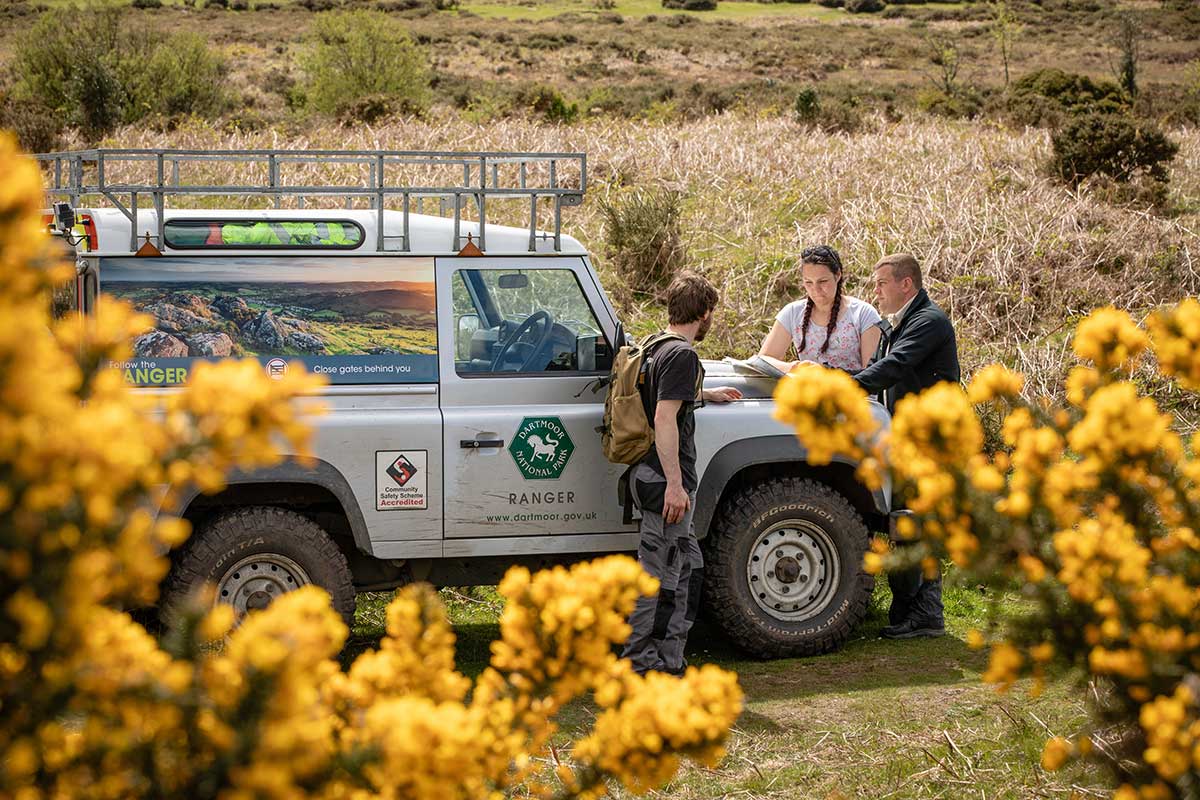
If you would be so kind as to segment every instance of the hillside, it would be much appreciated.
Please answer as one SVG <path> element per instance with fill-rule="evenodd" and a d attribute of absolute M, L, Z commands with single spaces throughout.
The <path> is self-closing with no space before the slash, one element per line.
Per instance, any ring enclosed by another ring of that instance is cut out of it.
<path fill-rule="evenodd" d="M 546 111 L 546 88 L 559 93 L 583 114 L 691 116 L 738 107 L 780 111 L 791 108 L 797 88 L 808 86 L 867 107 L 905 109 L 942 79 L 932 59 L 938 47 L 951 42 L 958 50 L 958 83 L 987 95 L 1004 87 L 1004 66 L 992 29 L 993 6 L 986 2 L 889 5 L 881 14 L 855 14 L 813 3 L 762 3 L 726 0 L 710 13 L 667 10 L 651 0 L 593 0 L 462 0 L 456 9 L 435 10 L 455 0 L 218 0 L 206 0 L 138 0 L 138 6 L 166 2 L 161 8 L 129 8 L 127 27 L 146 29 L 149 40 L 177 30 L 197 33 L 228 61 L 227 87 L 234 96 L 228 124 L 244 129 L 281 122 L 303 129 L 305 117 L 291 108 L 313 79 L 301 70 L 298 59 L 311 37 L 316 8 L 382 9 L 426 48 L 433 77 L 433 104 L 454 107 L 477 121 L 516 111 Z M 1181 91 L 1198 79 L 1191 64 L 1199 57 L 1200 6 L 1187 0 L 1010 0 L 1015 20 L 1010 77 L 1052 66 L 1101 78 L 1112 76 L 1116 59 L 1114 21 L 1123 9 L 1138 13 L 1143 103 L 1156 114 L 1179 115 Z M 14 0 L 0 9 L 0 65 L 11 59 L 18 39 L 47 4 Z"/>

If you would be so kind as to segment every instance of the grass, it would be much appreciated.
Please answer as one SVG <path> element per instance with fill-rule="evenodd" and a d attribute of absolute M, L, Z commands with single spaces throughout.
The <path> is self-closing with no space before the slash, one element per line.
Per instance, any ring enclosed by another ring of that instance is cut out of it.
<path fill-rule="evenodd" d="M 1086 723 L 1084 692 L 1074 672 L 1054 674 L 1040 698 L 1030 698 L 1025 684 L 1002 696 L 980 683 L 987 656 L 965 647 L 965 631 L 986 624 L 987 600 L 974 589 L 947 585 L 945 595 L 949 636 L 940 639 L 897 642 L 878 638 L 890 599 L 885 580 L 878 582 L 869 617 L 851 641 L 839 652 L 812 658 L 763 661 L 748 659 L 702 620 L 690 635 L 688 658 L 692 664 L 715 663 L 739 673 L 747 705 L 734 730 L 727 758 L 714 771 L 687 764 L 671 784 L 649 796 L 663 799 L 836 797 L 851 798 L 1055 798 L 1107 796 L 1104 780 L 1077 767 L 1049 775 L 1037 767 L 1044 742 L 1051 734 L 1070 734 Z M 499 635 L 496 621 L 503 605 L 492 587 L 442 591 L 458 636 L 458 666 L 466 675 L 477 676 L 487 661 L 489 644 Z M 358 615 L 347 657 L 373 644 L 383 632 L 384 607 L 391 594 L 360 595 Z M 579 700 L 560 714 L 560 745 L 588 730 L 596 710 L 589 702 Z M 1020 602 L 1006 597 L 1001 608 L 1007 613 L 1020 612 Z"/>

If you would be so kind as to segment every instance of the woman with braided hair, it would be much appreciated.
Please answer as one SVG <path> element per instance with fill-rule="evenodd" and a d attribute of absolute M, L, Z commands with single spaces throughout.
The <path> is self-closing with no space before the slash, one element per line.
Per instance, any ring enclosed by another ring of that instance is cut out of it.
<path fill-rule="evenodd" d="M 812 361 L 827 366 L 855 372 L 865 367 L 874 353 L 881 337 L 880 315 L 872 305 L 843 293 L 844 273 L 840 257 L 835 249 L 826 245 L 805 248 L 801 257 L 801 272 L 806 298 L 792 302 L 780 311 L 771 330 L 763 341 L 759 354 L 786 372 L 802 361 Z M 797 357 L 795 361 L 787 361 L 789 345 L 794 346 Z"/>

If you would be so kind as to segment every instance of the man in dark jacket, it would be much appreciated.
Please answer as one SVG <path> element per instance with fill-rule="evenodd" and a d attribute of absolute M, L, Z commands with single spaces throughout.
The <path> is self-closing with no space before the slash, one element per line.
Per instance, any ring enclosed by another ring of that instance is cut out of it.
<path fill-rule="evenodd" d="M 960 382 L 960 373 L 954 329 L 947 315 L 931 299 L 923 288 L 920 266 L 911 254 L 888 255 L 877 263 L 873 275 L 879 310 L 886 318 L 881 324 L 884 333 L 871 363 L 854 377 L 868 393 L 877 394 L 890 413 L 894 413 L 897 401 L 909 393 L 917 393 L 942 381 Z M 931 580 L 924 577 L 923 570 L 919 567 L 889 574 L 889 584 L 894 595 L 889 614 L 890 624 L 881 634 L 888 638 L 913 638 L 943 635 L 944 625 L 940 575 Z"/>

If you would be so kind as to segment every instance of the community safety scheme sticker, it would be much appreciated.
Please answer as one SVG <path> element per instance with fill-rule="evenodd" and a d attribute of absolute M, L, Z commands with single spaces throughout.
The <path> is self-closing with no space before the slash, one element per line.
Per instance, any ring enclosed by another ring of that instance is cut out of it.
<path fill-rule="evenodd" d="M 401 510 L 424 510 L 428 508 L 427 490 L 428 450 L 407 450 L 403 451 L 376 451 L 376 509 L 380 511 Z"/>

